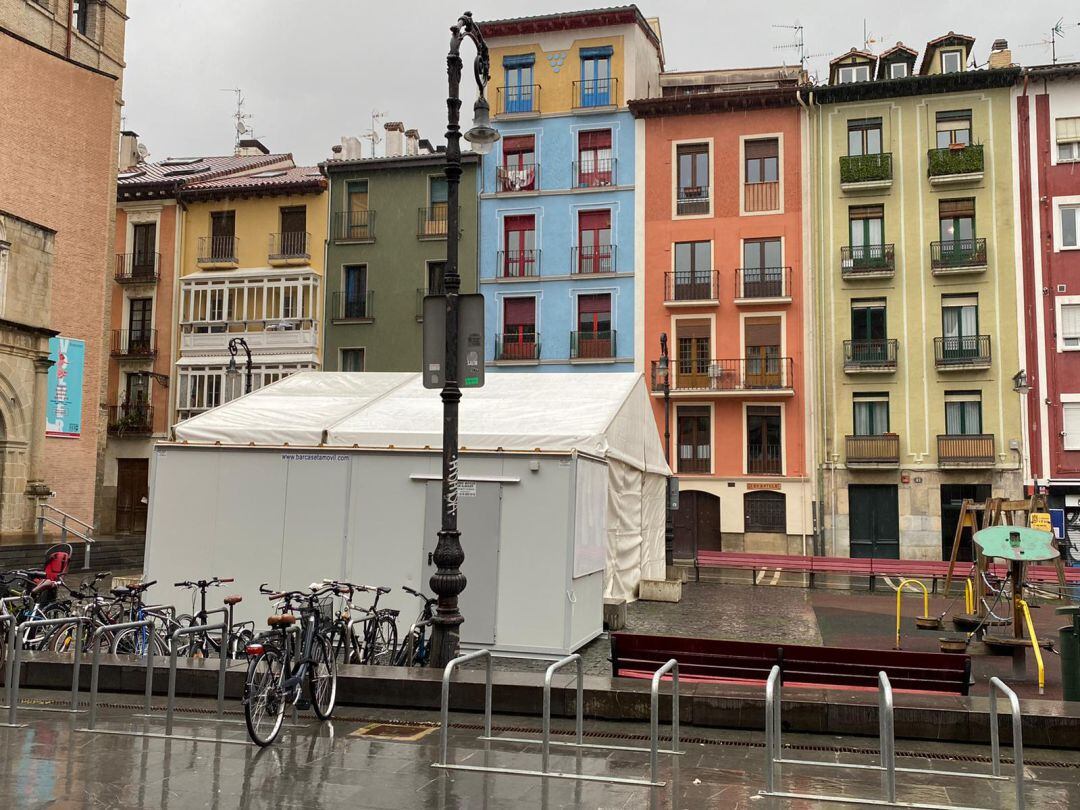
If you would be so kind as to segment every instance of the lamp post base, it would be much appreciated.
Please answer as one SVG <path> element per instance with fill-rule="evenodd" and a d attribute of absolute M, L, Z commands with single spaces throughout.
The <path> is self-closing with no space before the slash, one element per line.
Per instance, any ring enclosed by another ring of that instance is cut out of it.
<path fill-rule="evenodd" d="M 429 666 L 435 668 L 443 668 L 454 658 L 458 656 L 460 648 L 460 622 L 452 623 L 442 623 L 436 618 L 433 622 L 432 628 L 431 645 L 428 661 Z"/>

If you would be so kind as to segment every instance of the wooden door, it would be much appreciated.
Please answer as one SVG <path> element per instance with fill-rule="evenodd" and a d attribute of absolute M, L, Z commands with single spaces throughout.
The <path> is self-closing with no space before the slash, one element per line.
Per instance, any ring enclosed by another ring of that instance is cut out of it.
<path fill-rule="evenodd" d="M 148 459 L 117 459 L 117 493 L 115 523 L 117 533 L 145 533 L 147 523 L 148 490 Z"/>
<path fill-rule="evenodd" d="M 720 523 L 720 500 L 716 496 L 700 491 L 681 491 L 679 497 L 679 508 L 673 513 L 674 539 L 673 557 L 679 560 L 694 560 L 695 551 L 707 550 L 714 551 L 722 550 Z"/>
<path fill-rule="evenodd" d="M 849 485 L 849 555 L 853 558 L 873 558 L 900 559 L 900 551 L 897 486 L 893 485 Z"/>

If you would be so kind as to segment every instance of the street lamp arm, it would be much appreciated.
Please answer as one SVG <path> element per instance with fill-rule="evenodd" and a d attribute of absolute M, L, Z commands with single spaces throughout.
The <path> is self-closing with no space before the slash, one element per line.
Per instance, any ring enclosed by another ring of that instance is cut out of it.
<path fill-rule="evenodd" d="M 473 20 L 471 12 L 465 12 L 451 28 L 450 56 L 460 58 L 460 45 L 466 39 L 472 39 L 477 51 L 474 61 L 474 76 L 478 88 L 482 93 L 490 78 L 490 62 L 488 49 L 486 43 L 478 26 Z M 460 79 L 460 64 L 457 78 Z"/>

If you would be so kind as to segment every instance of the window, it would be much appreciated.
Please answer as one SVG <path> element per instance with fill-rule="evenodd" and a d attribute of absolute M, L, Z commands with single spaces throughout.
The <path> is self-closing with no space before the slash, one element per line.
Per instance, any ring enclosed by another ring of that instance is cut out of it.
<path fill-rule="evenodd" d="M 778 182 L 778 160 L 779 150 L 778 139 L 768 139 L 752 140 L 745 142 L 745 180 L 747 184 L 760 183 Z"/>
<path fill-rule="evenodd" d="M 710 206 L 709 200 L 710 190 L 709 149 L 707 142 L 694 144 L 681 144 L 676 146 L 677 178 L 677 215 L 708 214 Z"/>
<path fill-rule="evenodd" d="M 746 298 L 757 298 L 780 297 L 785 294 L 782 261 L 782 244 L 779 238 L 743 240 L 743 256 L 741 272 L 741 283 L 740 296 Z"/>
<path fill-rule="evenodd" d="M 909 76 L 908 66 L 906 62 L 892 62 L 889 67 L 889 79 L 903 78 Z"/>
<path fill-rule="evenodd" d="M 155 272 L 156 248 L 156 223 L 140 223 L 132 226 L 132 260 L 131 271 L 133 278 L 146 277 L 152 278 Z"/>
<path fill-rule="evenodd" d="M 1071 162 L 1080 161 L 1080 117 L 1071 117 L 1056 119 L 1056 140 L 1058 148 L 1058 162 Z"/>
<path fill-rule="evenodd" d="M 1080 234 L 1080 206 L 1070 206 L 1060 206 L 1061 228 L 1061 246 L 1065 248 L 1075 248 L 1080 246 L 1080 241 L 1078 241 L 1078 234 Z"/>
<path fill-rule="evenodd" d="M 426 270 L 427 294 L 444 294 L 445 261 L 428 261 Z"/>
<path fill-rule="evenodd" d="M 1057 327 L 1059 348 L 1066 349 L 1080 349 L 1080 303 L 1063 303 L 1058 301 L 1058 322 Z"/>
<path fill-rule="evenodd" d="M 981 409 L 981 393 L 977 392 L 945 392 L 945 402 L 946 434 L 951 435 L 978 435 L 982 434 Z"/>
<path fill-rule="evenodd" d="M 972 295 L 942 296 L 942 327 L 943 331 L 942 356 L 943 360 L 961 360 L 979 356 L 980 349 L 978 335 L 978 297 Z"/>
<path fill-rule="evenodd" d="M 608 273 L 614 271 L 613 260 L 613 251 L 611 243 L 611 213 L 608 209 L 601 211 L 584 211 L 579 213 L 578 254 L 576 265 L 572 271 L 579 273 Z"/>
<path fill-rule="evenodd" d="M 941 52 L 941 72 L 946 73 L 961 72 L 963 69 L 963 50 L 949 50 Z"/>
<path fill-rule="evenodd" d="M 883 243 L 884 230 L 883 221 L 883 205 L 872 205 L 870 206 L 849 206 L 849 221 L 850 255 L 851 266 L 856 269 L 866 267 L 880 266 L 884 262 Z"/>
<path fill-rule="evenodd" d="M 852 120 L 848 122 L 848 155 L 853 156 L 876 154 L 882 153 L 882 118 L 869 118 Z"/>
<path fill-rule="evenodd" d="M 674 244 L 674 257 L 673 300 L 711 300 L 714 296 L 712 287 L 711 243 L 706 241 L 684 242 Z"/>
<path fill-rule="evenodd" d="M 678 473 L 709 473 L 711 469 L 711 445 L 710 410 L 708 406 L 679 406 L 677 409 Z"/>
<path fill-rule="evenodd" d="M 523 277 L 536 275 L 535 218 L 530 214 L 520 216 L 507 216 L 504 220 L 504 246 L 501 277 Z"/>
<path fill-rule="evenodd" d="M 581 61 L 581 76 L 579 100 L 579 106 L 586 107 L 607 106 L 615 103 L 613 81 L 611 77 L 611 57 L 614 49 L 608 45 L 604 47 L 582 49 L 580 53 Z"/>
<path fill-rule="evenodd" d="M 846 65 L 838 68 L 838 83 L 842 84 L 867 81 L 870 79 L 870 67 L 867 63 L 857 65 Z"/>
<path fill-rule="evenodd" d="M 580 132 L 578 137 L 577 187 L 599 187 L 613 185 L 615 163 L 612 157 L 612 135 L 610 129 Z"/>
<path fill-rule="evenodd" d="M 745 383 L 748 388 L 778 388 L 784 384 L 780 357 L 781 343 L 781 319 L 775 316 L 746 318 L 744 324 L 745 366 Z"/>
<path fill-rule="evenodd" d="M 128 354 L 139 354 L 143 355 L 151 353 L 153 347 L 151 326 L 152 322 L 153 298 L 134 298 L 129 300 L 128 323 L 128 341 L 126 349 Z"/>
<path fill-rule="evenodd" d="M 496 348 L 496 359 L 505 360 L 533 360 L 539 357 L 536 329 L 536 299 L 532 297 L 508 297 L 503 299 L 503 330 Z"/>
<path fill-rule="evenodd" d="M 341 358 L 340 369 L 344 372 L 363 372 L 365 364 L 365 349 L 361 348 L 344 348 L 340 350 Z"/>
<path fill-rule="evenodd" d="M 536 190 L 535 138 L 532 134 L 525 136 L 507 136 L 503 142 L 503 164 L 499 179 L 501 191 L 510 192 Z"/>
<path fill-rule="evenodd" d="M 281 255 L 288 256 L 304 256 L 308 253 L 306 226 L 307 228 L 306 206 L 291 206 L 280 208 L 280 243 L 276 252 Z"/>
<path fill-rule="evenodd" d="M 861 300 L 857 299 L 851 303 L 851 332 L 853 340 L 859 342 L 880 342 L 886 340 L 886 303 L 884 299 Z"/>
<path fill-rule="evenodd" d="M 853 397 L 853 433 L 857 436 L 879 436 L 889 432 L 889 399 L 887 393 L 855 393 Z"/>
<path fill-rule="evenodd" d="M 582 294 L 577 296 L 577 332 L 572 338 L 571 358 L 584 358 L 601 359 L 614 357 L 614 344 L 611 317 L 611 294 Z"/>
<path fill-rule="evenodd" d="M 533 69 L 535 58 L 532 54 L 525 55 L 505 57 L 503 61 L 505 82 L 504 91 L 504 106 L 502 111 L 506 113 L 521 113 L 534 111 L 534 96 Z"/>
<path fill-rule="evenodd" d="M 971 144 L 971 110 L 966 110 L 938 112 L 936 116 L 936 148 L 948 148 L 954 145 L 961 145 L 966 146 Z"/>
<path fill-rule="evenodd" d="M 127 373 L 125 383 L 125 403 L 130 406 L 135 405 L 141 405 L 145 406 L 149 401 L 149 376 L 144 373 Z M 127 413 L 131 413 L 130 407 Z"/>
<path fill-rule="evenodd" d="M 211 243 L 210 258 L 214 260 L 224 260 L 235 259 L 235 211 L 217 211 L 211 213 Z"/>
<path fill-rule="evenodd" d="M 448 186 L 446 177 L 442 175 L 429 176 L 429 207 L 425 235 L 445 235 L 447 231 L 448 199 Z"/>
<path fill-rule="evenodd" d="M 944 267 L 969 265 L 977 263 L 979 256 L 978 243 L 975 237 L 975 200 L 970 198 L 957 200 L 943 200 L 939 202 L 939 232 L 940 242 L 937 256 L 932 256 L 932 260 Z"/>
<path fill-rule="evenodd" d="M 766 490 L 759 492 L 747 492 L 743 497 L 743 504 L 745 524 L 744 529 L 749 532 L 787 532 L 787 513 L 786 498 L 783 492 L 770 492 Z"/>
<path fill-rule="evenodd" d="M 746 437 L 747 475 L 778 475 L 782 473 L 781 430 L 781 406 L 747 406 L 746 411 Z"/>
<path fill-rule="evenodd" d="M 342 217 L 341 238 L 347 240 L 360 240 L 371 239 L 373 232 L 372 213 L 369 209 L 369 189 L 367 180 L 354 180 L 346 182 L 346 211 Z"/>
<path fill-rule="evenodd" d="M 72 23 L 74 28 L 81 34 L 85 36 L 88 35 L 89 19 L 91 0 L 73 0 L 72 9 Z"/>
<path fill-rule="evenodd" d="M 338 317 L 346 319 L 361 319 L 371 317 L 368 304 L 368 276 L 367 265 L 347 265 L 342 268 L 342 302 L 338 310 Z"/>
<path fill-rule="evenodd" d="M 1080 450 L 1080 402 L 1063 402 L 1061 406 L 1062 410 L 1062 437 L 1064 450 Z"/>
<path fill-rule="evenodd" d="M 676 371 L 675 388 L 707 388 L 709 384 L 709 374 L 711 362 L 710 320 L 695 320 L 686 319 L 677 321 L 676 354 Z"/>

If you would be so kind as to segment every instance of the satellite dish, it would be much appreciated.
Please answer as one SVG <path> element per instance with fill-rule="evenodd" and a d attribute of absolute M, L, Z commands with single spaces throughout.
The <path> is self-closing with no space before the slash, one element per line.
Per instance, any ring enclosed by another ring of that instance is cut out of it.
<path fill-rule="evenodd" d="M 138 143 L 137 148 L 137 152 L 141 160 L 145 161 L 147 157 L 149 157 L 150 153 L 147 147 L 143 143 Z"/>

